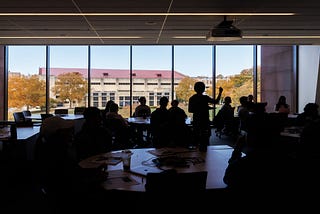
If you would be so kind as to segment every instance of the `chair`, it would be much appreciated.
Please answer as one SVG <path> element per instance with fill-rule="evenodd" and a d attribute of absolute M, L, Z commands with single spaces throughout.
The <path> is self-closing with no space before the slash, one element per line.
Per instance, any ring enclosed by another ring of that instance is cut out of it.
<path fill-rule="evenodd" d="M 22 112 L 24 116 L 25 120 L 25 121 L 30 122 L 31 122 L 34 124 L 32 125 L 39 126 L 41 125 L 41 120 L 40 123 L 38 119 L 34 120 L 30 118 L 26 118 L 32 116 L 32 114 L 30 110 L 25 110 L 23 111 Z"/>
<path fill-rule="evenodd" d="M 57 115 L 61 114 L 59 115 L 68 114 L 68 109 L 55 109 L 54 112 L 54 114 L 59 114 Z"/>
<path fill-rule="evenodd" d="M 83 115 L 84 111 L 85 111 L 86 107 L 75 107 L 74 110 L 74 114 L 77 115 Z"/>
<path fill-rule="evenodd" d="M 41 118 L 42 121 L 46 119 L 47 118 L 54 116 L 55 115 L 51 114 L 43 113 L 44 114 L 40 114 Z"/>
<path fill-rule="evenodd" d="M 51 117 L 53 119 L 44 121 L 41 126 L 40 133 L 37 139 L 35 146 L 35 158 L 37 170 L 37 178 L 38 178 L 43 192 L 47 194 L 58 194 L 56 193 L 64 194 L 64 191 L 68 189 L 70 184 L 70 181 L 74 166 L 76 165 L 76 161 L 74 155 L 74 147 L 73 143 L 74 135 L 74 128 L 72 125 L 64 124 L 65 120 L 58 118 L 61 120 L 61 124 L 57 123 L 57 120 Z"/>
<path fill-rule="evenodd" d="M 33 126 L 33 124 L 31 120 L 26 120 L 24 115 L 23 112 L 15 112 L 13 113 L 14 119 L 14 120 L 17 126 L 20 127 Z"/>

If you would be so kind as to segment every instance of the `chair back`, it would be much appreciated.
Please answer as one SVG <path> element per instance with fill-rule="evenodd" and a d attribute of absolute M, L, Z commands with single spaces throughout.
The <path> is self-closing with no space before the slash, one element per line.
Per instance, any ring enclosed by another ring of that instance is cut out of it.
<path fill-rule="evenodd" d="M 24 114 L 22 115 L 27 116 L 31 116 L 31 111 L 29 110 L 25 110 L 21 112 Z"/>
<path fill-rule="evenodd" d="M 23 112 L 14 112 L 13 114 L 14 120 L 17 126 L 31 126 L 33 125 L 31 120 L 26 120 L 24 115 Z"/>
<path fill-rule="evenodd" d="M 68 114 L 68 109 L 55 109 L 54 112 L 54 114 Z"/>
<path fill-rule="evenodd" d="M 40 114 L 42 122 L 44 119 L 45 121 L 45 119 L 53 116 L 53 114 L 42 113 L 44 114 Z"/>
<path fill-rule="evenodd" d="M 84 111 L 85 111 L 86 107 L 75 107 L 74 110 L 74 114 L 77 115 L 83 115 Z"/>

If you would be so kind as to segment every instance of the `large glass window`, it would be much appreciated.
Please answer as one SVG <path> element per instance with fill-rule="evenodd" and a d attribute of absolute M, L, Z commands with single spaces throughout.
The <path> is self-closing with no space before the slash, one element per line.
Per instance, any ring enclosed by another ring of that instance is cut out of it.
<path fill-rule="evenodd" d="M 46 46 L 9 46 L 8 49 L 8 116 L 7 114 L 9 120 L 13 120 L 13 112 L 21 111 L 25 110 L 29 110 L 33 113 L 45 112 L 46 94 L 46 87 L 45 89 L 46 80 L 45 75 L 41 75 L 39 72 L 40 67 L 45 69 L 46 55 Z"/>
<path fill-rule="evenodd" d="M 171 92 L 172 66 L 172 46 L 133 46 L 132 49 L 132 92 L 133 96 L 145 96 L 147 100 L 147 105 L 150 105 L 152 112 L 159 104 L 159 102 L 153 103 L 154 97 L 149 97 L 151 93 L 157 94 L 158 98 L 159 97 L 167 95 L 170 101 L 172 96 Z M 133 106 L 133 111 L 137 104 L 134 101 Z"/>
<path fill-rule="evenodd" d="M 88 106 L 87 100 L 88 86 L 87 88 L 88 80 L 88 46 L 50 46 L 50 113 L 56 108 L 69 108 L 69 113 L 73 113 L 74 107 L 83 106 Z"/>
<path fill-rule="evenodd" d="M 226 96 L 230 96 L 232 101 L 231 105 L 235 108 L 235 114 L 237 109 L 240 104 L 239 99 L 242 96 L 248 96 L 249 94 L 253 94 L 253 46 L 241 46 L 221 45 L 217 45 L 216 48 L 216 86 L 219 87 L 221 86 L 224 89 L 222 94 L 221 101 L 222 103 Z"/>
<path fill-rule="evenodd" d="M 202 81 L 206 84 L 207 90 L 204 92 L 211 96 L 212 96 L 212 73 L 213 69 L 212 58 L 212 46 L 182 46 L 174 46 L 174 66 L 175 74 L 174 79 L 175 99 L 179 99 L 179 107 L 183 108 L 187 114 L 191 117 L 193 115 L 188 112 L 188 101 L 191 96 L 195 93 L 193 88 L 195 81 Z M 212 113 L 211 116 L 212 119 Z"/>
<path fill-rule="evenodd" d="M 130 46 L 91 46 L 91 82 L 98 82 L 98 85 L 91 85 L 91 92 L 93 93 L 97 91 L 104 92 L 99 94 L 99 96 L 104 96 L 99 99 L 97 107 L 104 110 L 105 105 L 108 100 L 112 100 L 116 102 L 119 106 L 119 112 L 122 116 L 127 117 L 130 115 L 130 102 L 123 101 L 124 97 L 130 97 Z"/>

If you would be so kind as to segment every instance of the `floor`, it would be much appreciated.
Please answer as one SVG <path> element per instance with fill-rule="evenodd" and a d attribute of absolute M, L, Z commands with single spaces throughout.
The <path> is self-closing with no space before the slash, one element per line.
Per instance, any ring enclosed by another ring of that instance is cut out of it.
<path fill-rule="evenodd" d="M 232 147 L 234 146 L 236 139 L 234 136 L 226 135 L 222 134 L 221 137 L 217 136 L 215 130 L 215 128 L 214 127 L 211 131 L 211 135 L 209 145 L 228 145 Z"/>

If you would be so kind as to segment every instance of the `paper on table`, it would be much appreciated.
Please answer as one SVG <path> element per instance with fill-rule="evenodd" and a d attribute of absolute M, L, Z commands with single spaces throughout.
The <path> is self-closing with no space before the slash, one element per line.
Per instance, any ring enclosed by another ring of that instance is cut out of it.
<path fill-rule="evenodd" d="M 108 185 L 109 187 L 116 188 L 128 187 L 129 186 L 140 184 L 134 177 L 129 174 L 124 174 L 122 170 L 116 170 L 114 171 L 110 171 L 107 180 L 103 182 L 103 185 Z"/>

